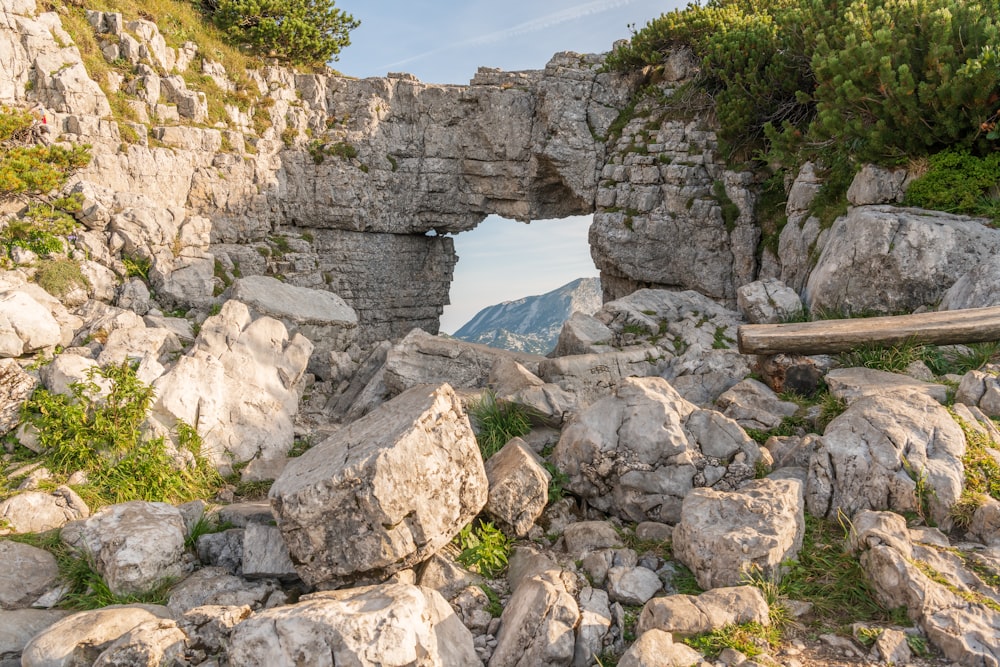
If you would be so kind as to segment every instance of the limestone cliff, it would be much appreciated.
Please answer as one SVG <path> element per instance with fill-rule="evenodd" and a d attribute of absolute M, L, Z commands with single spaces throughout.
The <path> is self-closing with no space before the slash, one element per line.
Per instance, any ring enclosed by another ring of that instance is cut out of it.
<path fill-rule="evenodd" d="M 436 332 L 457 260 L 449 234 L 472 229 L 491 213 L 523 221 L 596 213 L 591 233 L 592 254 L 602 273 L 607 299 L 643 286 L 690 288 L 732 303 L 737 286 L 756 278 L 756 237 L 748 175 L 727 172 L 715 152 L 714 133 L 701 121 L 674 121 L 654 107 L 643 108 L 626 124 L 637 79 L 601 71 L 602 57 L 557 53 L 543 70 L 511 73 L 482 68 L 468 86 L 423 84 L 405 73 L 361 80 L 269 67 L 249 73 L 261 96 L 254 109 L 225 108 L 229 119 L 208 128 L 205 94 L 187 89 L 183 75 L 198 50 L 192 43 L 171 49 L 151 21 L 125 21 L 119 14 L 87 13 L 106 60 L 127 64 L 127 76 L 114 74 L 100 85 L 89 77 L 56 12 L 41 12 L 31 0 L 3 0 L 0 24 L 0 104 L 38 104 L 45 110 L 53 139 L 91 142 L 95 160 L 77 178 L 76 188 L 85 193 L 88 248 L 111 247 L 152 262 L 151 281 L 165 305 L 207 305 L 235 276 L 272 274 L 297 285 L 334 290 L 359 312 L 362 341 L 401 336 L 415 326 Z M 112 120 L 105 89 L 126 101 L 140 122 L 126 123 Z M 201 71 L 223 88 L 230 84 L 222 67 L 206 58 Z M 672 80 L 661 84 L 665 95 L 694 68 L 681 61 Z M 97 260 L 120 268 L 120 254 Z M 738 216 L 723 215 L 725 203 L 737 207 Z M 266 117 L 269 123 L 254 124 L 254 115 Z"/>

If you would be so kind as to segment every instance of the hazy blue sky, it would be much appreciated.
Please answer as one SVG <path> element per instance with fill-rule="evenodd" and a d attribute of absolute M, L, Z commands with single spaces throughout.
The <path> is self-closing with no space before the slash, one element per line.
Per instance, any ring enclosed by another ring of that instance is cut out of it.
<path fill-rule="evenodd" d="M 350 34 L 352 43 L 332 65 L 344 74 L 357 77 L 382 76 L 389 72 L 408 72 L 429 83 L 468 83 L 480 65 L 508 70 L 542 69 L 555 52 L 601 53 L 609 50 L 615 41 L 630 36 L 629 24 L 641 28 L 648 20 L 687 3 L 676 0 L 491 0 L 337 0 L 336 5 L 361 21 L 361 26 Z M 441 322 L 442 332 L 454 332 L 485 306 L 553 290 L 579 277 L 598 275 L 590 257 L 587 238 L 590 217 L 555 221 L 536 221 L 528 225 L 491 216 L 475 230 L 455 236 L 459 259 L 451 291 L 452 305 L 446 308 Z"/>

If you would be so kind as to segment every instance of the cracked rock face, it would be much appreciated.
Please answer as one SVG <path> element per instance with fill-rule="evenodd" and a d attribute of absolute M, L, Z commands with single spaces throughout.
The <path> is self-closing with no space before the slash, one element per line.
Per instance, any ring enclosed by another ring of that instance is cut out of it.
<path fill-rule="evenodd" d="M 961 495 L 964 468 L 961 459 L 966 445 L 963 431 L 944 407 L 925 395 L 914 393 L 907 395 L 871 396 L 859 399 L 845 412 L 830 423 L 810 459 L 806 501 L 810 513 L 816 516 L 836 516 L 839 509 L 850 514 L 862 509 L 925 513 L 945 530 L 953 524 L 951 508 Z"/>
<path fill-rule="evenodd" d="M 734 421 L 713 410 L 703 410 L 685 400 L 661 377 L 626 378 L 616 389 L 615 395 L 602 399 L 581 412 L 564 431 L 553 453 L 553 463 L 569 477 L 568 487 L 595 507 L 631 521 L 660 521 L 674 524 L 680 519 L 682 499 L 694 488 L 708 486 L 723 490 L 733 490 L 740 482 L 753 477 L 755 464 L 760 460 L 760 449 Z"/>

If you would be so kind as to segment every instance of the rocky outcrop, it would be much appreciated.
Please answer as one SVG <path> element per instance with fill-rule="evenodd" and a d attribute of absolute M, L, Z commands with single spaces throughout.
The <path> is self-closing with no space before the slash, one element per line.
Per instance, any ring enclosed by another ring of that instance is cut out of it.
<path fill-rule="evenodd" d="M 619 385 L 615 395 L 599 401 L 582 412 L 565 428 L 553 453 L 553 462 L 568 478 L 567 487 L 596 507 L 632 521 L 648 520 L 675 523 L 680 519 L 683 499 L 696 487 L 707 486 L 729 489 L 754 476 L 754 466 L 760 458 L 759 448 L 735 422 L 714 411 L 702 410 L 681 398 L 667 382 L 659 378 L 628 378 Z"/>
<path fill-rule="evenodd" d="M 981 220 L 942 213 L 882 206 L 859 206 L 835 222 L 805 289 L 805 300 L 814 314 L 825 311 L 846 314 L 911 312 L 920 307 L 934 307 L 957 280 L 1000 250 L 1000 233 L 983 225 Z"/>

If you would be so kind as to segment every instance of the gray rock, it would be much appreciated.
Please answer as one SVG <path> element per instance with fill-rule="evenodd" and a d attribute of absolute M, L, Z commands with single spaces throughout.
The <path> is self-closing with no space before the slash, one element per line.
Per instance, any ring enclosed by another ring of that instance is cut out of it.
<path fill-rule="evenodd" d="M 594 354 L 575 355 L 559 357 L 542 361 L 539 365 L 539 376 L 547 382 L 556 384 L 574 396 L 576 400 L 576 407 L 581 408 L 591 404 L 600 399 L 612 394 L 625 378 L 657 375 L 662 365 L 659 359 L 659 351 L 652 347 L 639 347 L 631 349 Z"/>
<path fill-rule="evenodd" d="M 853 518 L 852 548 L 860 552 L 859 561 L 874 589 L 879 602 L 890 607 L 904 606 L 931 642 L 941 650 L 948 659 L 963 664 L 992 665 L 1000 664 L 1000 650 L 994 638 L 1000 633 L 1000 612 L 982 603 L 971 603 L 965 598 L 992 593 L 996 591 L 977 591 L 971 583 L 980 581 L 975 577 L 963 576 L 961 559 L 952 554 L 950 567 L 947 556 L 936 560 L 941 551 L 911 544 L 903 517 L 885 512 L 861 511 Z M 947 587 L 930 578 L 918 564 L 934 558 L 933 569 L 948 568 L 948 574 L 942 575 L 950 582 Z"/>
<path fill-rule="evenodd" d="M 0 438 L 18 426 L 20 422 L 20 410 L 25 401 L 30 397 L 38 383 L 36 379 L 22 369 L 17 362 L 9 359 L 0 359 Z"/>
<path fill-rule="evenodd" d="M 72 613 L 64 610 L 30 609 L 4 610 L 0 608 L 0 665 L 21 665 L 20 657 L 25 645 L 36 635 L 40 633 L 53 624 Z"/>
<path fill-rule="evenodd" d="M 194 608 L 204 606 L 245 607 L 256 609 L 273 606 L 278 599 L 284 598 L 277 580 L 259 579 L 252 582 L 231 574 L 222 568 L 206 567 L 196 571 L 174 586 L 170 590 L 167 606 L 177 614 L 185 613 Z"/>
<path fill-rule="evenodd" d="M 736 294 L 738 307 L 748 322 L 755 324 L 768 323 L 777 323 L 801 313 L 803 306 L 798 294 L 779 280 L 772 278 L 753 282 L 738 288 Z"/>
<path fill-rule="evenodd" d="M 735 586 L 745 582 L 747 576 L 758 575 L 768 579 L 780 579 L 782 563 L 795 558 L 801 546 L 805 527 L 804 516 L 803 484 L 797 480 L 760 479 L 752 481 L 733 492 L 720 492 L 710 489 L 695 489 L 683 500 L 681 520 L 674 529 L 673 544 L 675 557 L 691 569 L 703 589 L 710 589 L 725 586 Z"/>
<path fill-rule="evenodd" d="M 961 429 L 944 407 L 922 394 L 910 394 L 903 400 L 897 395 L 862 397 L 828 425 L 819 445 L 811 457 L 806 497 L 808 511 L 817 516 L 832 516 L 841 510 L 850 515 L 860 509 L 890 509 L 901 512 L 929 512 L 929 518 L 946 531 L 952 524 L 951 508 L 961 495 L 964 468 L 960 460 L 965 448 L 965 437 Z"/>
<path fill-rule="evenodd" d="M 576 312 L 563 324 L 558 341 L 552 356 L 557 357 L 581 354 L 601 353 L 606 351 L 613 338 L 613 333 L 605 324 L 588 314 Z"/>
<path fill-rule="evenodd" d="M 653 628 L 642 633 L 622 656 L 618 663 L 619 667 L 687 667 L 701 662 L 702 655 L 684 643 L 674 643 L 672 633 Z"/>
<path fill-rule="evenodd" d="M 37 301 L 24 291 L 14 290 L 0 293 L 0 357 L 16 357 L 60 344 L 62 339 L 61 328 L 48 308 Z"/>
<path fill-rule="evenodd" d="M 575 557 L 583 555 L 590 551 L 623 546 L 622 538 L 613 525 L 605 521 L 584 521 L 571 524 L 564 529 L 564 538 L 567 552 Z"/>
<path fill-rule="evenodd" d="M 75 613 L 58 621 L 33 637 L 24 648 L 22 655 L 22 666 L 27 667 L 70 667 L 81 664 L 92 664 L 107 647 L 131 630 L 146 622 L 172 618 L 170 611 L 165 607 L 154 605 L 114 605 L 100 609 Z"/>
<path fill-rule="evenodd" d="M 420 586 L 437 590 L 447 600 L 452 600 L 459 592 L 468 587 L 480 583 L 483 579 L 478 575 L 470 572 L 461 567 L 449 558 L 438 552 L 425 561 L 419 569 L 419 577 L 418 582 Z"/>
<path fill-rule="evenodd" d="M 846 194 L 848 202 L 854 206 L 901 203 L 905 194 L 904 183 L 907 177 L 907 169 L 888 169 L 872 164 L 865 164 L 855 176 Z"/>
<path fill-rule="evenodd" d="M 514 438 L 484 464 L 489 486 L 489 492 L 485 510 L 498 521 L 498 525 L 513 537 L 520 538 L 527 534 L 548 503 L 548 486 L 552 475 L 543 467 L 539 457 L 530 450 L 525 442 L 519 438 Z"/>
<path fill-rule="evenodd" d="M 553 463 L 569 477 L 567 487 L 595 507 L 633 521 L 650 520 L 674 524 L 680 517 L 681 501 L 694 487 L 707 486 L 729 489 L 754 476 L 754 466 L 760 458 L 760 449 L 735 422 L 714 411 L 702 410 L 684 400 L 662 378 L 628 378 L 623 381 L 614 396 L 599 401 L 580 413 L 563 432 L 552 456 Z"/>
<path fill-rule="evenodd" d="M 594 659 L 603 652 L 603 641 L 610 628 L 611 622 L 611 615 L 608 594 L 603 590 L 586 587 L 579 592 L 579 607 L 580 615 L 576 630 L 576 639 L 573 659 L 572 663 L 573 667 L 588 667 L 594 663 Z"/>
<path fill-rule="evenodd" d="M 249 523 L 244 530 L 243 544 L 242 575 L 248 579 L 263 578 L 274 578 L 292 580 L 298 577 L 279 529 L 275 526 L 253 523 Z"/>
<path fill-rule="evenodd" d="M 130 310 L 141 316 L 145 315 L 150 309 L 150 293 L 144 281 L 134 278 L 125 282 L 120 288 L 114 304 L 120 308 Z"/>
<path fill-rule="evenodd" d="M 243 565 L 243 538 L 244 530 L 240 528 L 233 528 L 221 532 L 205 534 L 198 537 L 196 544 L 196 550 L 199 560 L 204 564 L 223 568 L 233 574 L 241 573 Z"/>
<path fill-rule="evenodd" d="M 231 664 L 266 667 L 283 664 L 331 664 L 352 664 L 363 666 L 416 664 L 422 662 L 449 667 L 463 667 L 478 663 L 471 635 L 437 591 L 404 584 L 387 584 L 318 593 L 305 596 L 296 604 L 259 612 L 236 626 L 232 633 L 229 657 Z"/>
<path fill-rule="evenodd" d="M 345 351 L 356 338 L 358 321 L 356 312 L 338 296 L 332 292 L 296 286 L 265 276 L 249 276 L 237 279 L 224 295 L 246 304 L 254 317 L 267 316 L 277 319 L 285 324 L 290 336 L 299 332 L 312 342 L 314 347 L 309 370 L 324 378 L 329 375 L 329 366 L 323 363 L 332 351 Z"/>
<path fill-rule="evenodd" d="M 419 384 L 434 384 L 447 383 L 457 388 L 485 388 L 493 365 L 500 359 L 510 359 L 520 364 L 530 372 L 535 372 L 542 357 L 492 348 L 482 345 L 435 336 L 416 328 L 387 352 L 384 382 L 391 395 L 395 395 Z"/>
<path fill-rule="evenodd" d="M 94 398 L 109 393 L 111 389 L 111 383 L 98 375 L 95 371 L 99 366 L 96 360 L 77 354 L 65 352 L 56 356 L 51 363 L 43 367 L 40 371 L 40 376 L 44 385 L 48 391 L 69 397 L 73 397 L 72 384 L 92 382 L 97 386 L 97 394 Z"/>
<path fill-rule="evenodd" d="M 942 297 L 938 310 L 952 310 L 968 308 L 977 308 L 994 306 L 1000 304 L 1000 263 L 994 255 L 985 259 L 962 275 L 949 287 Z"/>
<path fill-rule="evenodd" d="M 506 606 L 501 618 L 496 648 L 489 662 L 489 667 L 527 667 L 531 665 L 548 665 L 568 667 L 572 663 L 575 647 L 574 629 L 579 621 L 579 608 L 574 598 L 565 588 L 556 570 L 551 571 L 523 580 Z"/>
<path fill-rule="evenodd" d="M 662 583 L 656 573 L 644 567 L 621 567 L 610 567 L 607 573 L 607 591 L 611 600 L 630 606 L 641 606 L 662 588 Z"/>
<path fill-rule="evenodd" d="M 247 307 L 236 301 L 227 301 L 218 315 L 205 320 L 194 347 L 154 384 L 156 399 L 151 412 L 152 417 L 164 425 L 173 425 L 179 420 L 196 427 L 202 438 L 202 455 L 221 470 L 227 470 L 234 464 L 257 458 L 268 461 L 284 457 L 294 441 L 292 420 L 297 411 L 303 376 L 313 346 L 301 334 L 288 339 L 284 324 L 266 317 L 252 321 Z"/>
<path fill-rule="evenodd" d="M 46 550 L 10 540 L 0 540 L 0 561 L 6 565 L 0 572 L 0 609 L 12 610 L 33 606 L 36 601 L 59 583 L 59 568 L 54 556 Z"/>
<path fill-rule="evenodd" d="M 63 541 L 85 554 L 113 593 L 120 595 L 148 592 L 166 580 L 180 577 L 190 569 L 185 548 L 186 526 L 182 515 L 178 509 L 165 503 L 133 501 L 106 507 L 87 519 L 65 526 L 60 535 Z"/>
<path fill-rule="evenodd" d="M 828 240 L 806 286 L 805 298 L 813 314 L 823 310 L 853 314 L 868 312 L 890 313 L 911 312 L 921 306 L 933 307 L 959 278 L 1000 249 L 1000 233 L 985 226 L 980 220 L 942 213 L 882 206 L 858 206 L 834 223 Z"/>
<path fill-rule="evenodd" d="M 890 628 L 884 628 L 876 639 L 873 649 L 884 663 L 889 664 L 906 664 L 910 662 L 912 654 L 907 641 L 907 635 L 902 631 Z"/>
<path fill-rule="evenodd" d="M 205 605 L 190 609 L 177 619 L 177 623 L 186 636 L 189 644 L 190 649 L 205 651 L 210 654 L 217 653 L 229 645 L 229 638 L 234 627 L 251 615 L 251 608 L 245 605 L 241 606 Z"/>
<path fill-rule="evenodd" d="M 903 399 L 912 394 L 919 394 L 929 397 L 941 404 L 946 402 L 948 389 L 945 385 L 921 381 L 906 375 L 867 368 L 841 368 L 830 371 L 825 378 L 830 391 L 834 396 L 843 400 L 849 405 L 863 397 L 897 395 Z"/>
<path fill-rule="evenodd" d="M 20 493 L 0 502 L 0 520 L 6 523 L 8 529 L 17 533 L 37 533 L 61 527 L 67 523 L 89 516 L 89 509 L 79 496 L 67 486 L 61 486 L 54 491 L 49 493 L 32 491 Z"/>
<path fill-rule="evenodd" d="M 173 619 L 157 619 L 143 622 L 133 628 L 111 643 L 93 663 L 94 667 L 156 667 L 183 659 L 187 646 L 186 636 Z"/>
<path fill-rule="evenodd" d="M 445 384 L 439 387 L 414 387 L 291 461 L 269 492 L 274 513 L 300 577 L 310 585 L 379 574 L 387 575 L 419 563 L 447 543 L 480 511 L 487 501 L 488 483 L 474 434 L 453 390 Z M 347 543 L 345 535 L 355 536 Z"/>
<path fill-rule="evenodd" d="M 678 638 L 700 634 L 737 623 L 757 622 L 765 625 L 769 624 L 767 604 L 758 588 L 750 586 L 738 586 L 710 590 L 697 596 L 685 595 L 673 595 L 651 599 L 644 605 L 635 631 L 640 635 L 652 629 L 658 629 L 669 633 Z"/>
<path fill-rule="evenodd" d="M 784 418 L 793 416 L 798 410 L 798 405 L 789 401 L 782 401 L 772 390 L 762 383 L 753 379 L 746 379 L 724 392 L 715 402 L 724 415 L 734 420 L 745 429 L 771 430 L 781 425 Z"/>

